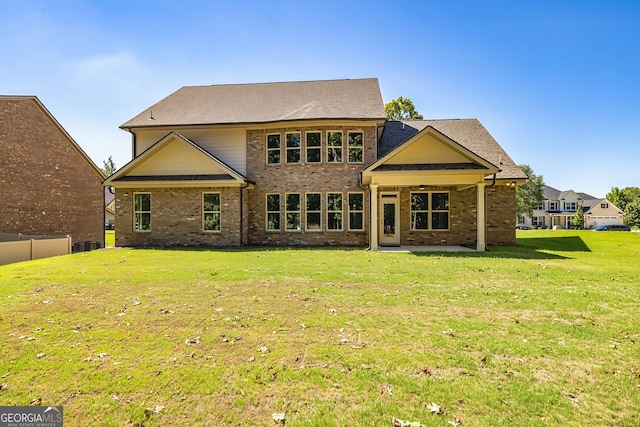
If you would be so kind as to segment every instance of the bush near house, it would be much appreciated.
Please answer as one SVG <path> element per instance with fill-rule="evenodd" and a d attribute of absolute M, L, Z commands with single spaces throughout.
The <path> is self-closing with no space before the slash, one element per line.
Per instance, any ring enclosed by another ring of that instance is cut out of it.
<path fill-rule="evenodd" d="M 638 302 L 640 295 L 640 234 L 518 230 L 518 247 L 491 248 L 489 253 L 455 254 L 380 253 L 361 250 L 147 250 L 119 249 L 84 253 L 0 267 L 0 335 L 0 397 L 4 405 L 64 405 L 65 425 L 150 426 L 173 425 L 296 425 L 390 425 L 394 418 L 429 425 L 520 425 L 537 426 L 640 425 L 640 382 Z"/>

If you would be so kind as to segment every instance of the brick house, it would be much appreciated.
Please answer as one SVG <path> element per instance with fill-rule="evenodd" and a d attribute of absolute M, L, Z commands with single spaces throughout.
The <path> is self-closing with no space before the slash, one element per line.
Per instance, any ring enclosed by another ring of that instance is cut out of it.
<path fill-rule="evenodd" d="M 181 245 L 193 246 L 294 245 L 345 245 L 377 248 L 382 245 L 472 245 L 482 252 L 488 244 L 515 244 L 515 186 L 527 178 L 477 120 L 387 121 L 377 79 L 341 80 L 183 87 L 120 126 L 132 134 L 133 160 L 105 181 L 116 190 L 116 246 Z"/>
<path fill-rule="evenodd" d="M 104 241 L 104 215 L 102 173 L 36 96 L 0 96 L 0 148 L 2 152 L 0 159 L 0 232 L 39 235 L 70 235 L 73 241 Z"/>

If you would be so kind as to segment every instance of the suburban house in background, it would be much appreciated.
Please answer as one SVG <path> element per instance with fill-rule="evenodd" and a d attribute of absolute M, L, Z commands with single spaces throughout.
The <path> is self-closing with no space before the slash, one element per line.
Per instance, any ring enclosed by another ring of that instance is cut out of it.
<path fill-rule="evenodd" d="M 487 245 L 515 244 L 515 187 L 527 178 L 477 119 L 406 121 L 387 121 L 377 78 L 362 79 L 183 87 L 120 126 L 132 134 L 133 159 L 104 182 L 116 189 L 116 246 L 186 245 L 199 246 L 281 245 L 286 246 L 341 245 L 368 247 L 418 245 L 466 245 L 483 252 Z"/>
<path fill-rule="evenodd" d="M 109 186 L 105 186 L 104 190 L 105 215 L 104 219 L 105 229 L 113 230 L 115 226 L 115 194 Z"/>
<path fill-rule="evenodd" d="M 526 215 L 518 219 L 518 224 L 535 228 L 567 229 L 574 228 L 573 219 L 577 211 L 581 206 L 584 216 L 584 228 L 590 229 L 600 225 L 624 224 L 624 213 L 616 206 L 605 198 L 597 198 L 585 193 L 579 193 L 572 190 L 561 191 L 546 185 L 543 188 L 544 200 L 533 213 L 533 218 Z"/>
<path fill-rule="evenodd" d="M 2 152 L 0 159 L 0 232 L 36 235 L 70 235 L 73 242 L 85 241 L 104 242 L 104 230 L 103 175 L 99 169 L 45 107 L 36 96 L 0 96 L 0 148 Z"/>

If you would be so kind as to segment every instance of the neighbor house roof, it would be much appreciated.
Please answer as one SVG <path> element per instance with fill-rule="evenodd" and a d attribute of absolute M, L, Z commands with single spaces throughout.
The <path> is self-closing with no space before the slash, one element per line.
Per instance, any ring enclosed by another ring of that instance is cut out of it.
<path fill-rule="evenodd" d="M 185 86 L 155 104 L 121 125 L 122 129 L 157 126 L 223 124 L 262 123 L 311 119 L 385 119 L 385 112 L 377 78 L 359 79 L 314 81 L 194 86 Z"/>
<path fill-rule="evenodd" d="M 378 145 L 378 158 L 382 157 L 421 131 L 430 126 L 473 153 L 498 167 L 500 171 L 497 175 L 497 179 L 526 179 L 527 177 L 491 135 L 477 119 L 445 119 L 437 120 L 388 121 L 385 125 L 383 133 Z"/>

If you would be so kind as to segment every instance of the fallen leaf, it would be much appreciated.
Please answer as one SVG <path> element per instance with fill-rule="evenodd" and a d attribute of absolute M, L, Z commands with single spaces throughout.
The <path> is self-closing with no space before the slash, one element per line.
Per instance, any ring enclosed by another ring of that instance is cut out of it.
<path fill-rule="evenodd" d="M 0 385 L 0 392 L 6 390 L 8 388 L 8 384 L 7 383 L 3 383 L 1 384 Z"/>
<path fill-rule="evenodd" d="M 273 421 L 279 424 L 285 424 L 285 413 L 273 413 L 272 416 Z"/>
<path fill-rule="evenodd" d="M 41 358 L 46 357 L 46 353 L 40 353 L 36 355 L 36 358 L 40 359 Z"/>
<path fill-rule="evenodd" d="M 435 403 L 430 403 L 432 404 L 428 404 L 427 407 L 431 413 L 437 414 L 441 414 L 441 410 L 440 406 Z"/>
<path fill-rule="evenodd" d="M 29 404 L 31 406 L 37 406 L 41 405 L 43 399 L 40 397 L 36 399 L 31 400 Z"/>
<path fill-rule="evenodd" d="M 457 427 L 463 424 L 462 420 L 457 418 L 456 419 L 448 421 L 448 423 L 454 427 Z"/>

